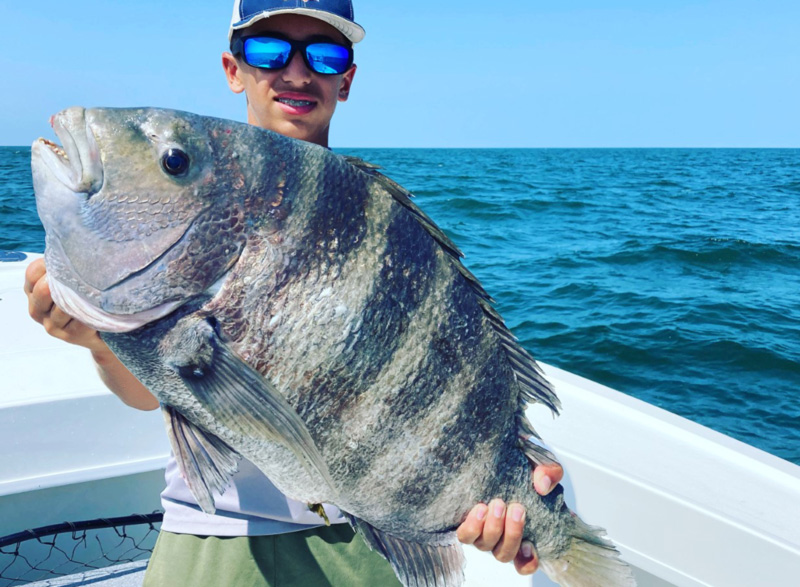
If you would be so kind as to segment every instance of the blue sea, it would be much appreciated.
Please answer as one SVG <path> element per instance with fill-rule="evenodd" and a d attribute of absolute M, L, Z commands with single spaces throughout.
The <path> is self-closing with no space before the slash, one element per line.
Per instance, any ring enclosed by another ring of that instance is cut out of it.
<path fill-rule="evenodd" d="M 526 348 L 541 360 L 592 379 L 800 464 L 800 149 L 343 149 L 383 167 L 385 173 L 416 194 L 418 203 L 466 253 L 466 263 L 496 300 L 498 309 Z M 0 148 L 0 249 L 43 251 L 43 233 L 36 214 L 29 168 L 29 148 Z"/>

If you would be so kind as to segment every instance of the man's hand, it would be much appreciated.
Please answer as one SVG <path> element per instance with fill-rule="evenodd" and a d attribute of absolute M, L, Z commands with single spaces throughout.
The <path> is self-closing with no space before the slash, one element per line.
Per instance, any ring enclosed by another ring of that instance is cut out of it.
<path fill-rule="evenodd" d="M 471 510 L 466 519 L 457 530 L 457 536 L 460 542 L 473 545 L 481 551 L 492 551 L 496 559 L 502 562 L 509 562 L 513 560 L 517 572 L 522 575 L 532 575 L 538 568 L 538 557 L 530 542 L 522 540 L 525 518 L 525 508 L 516 502 L 507 506 L 501 499 L 496 499 L 487 504 L 478 504 Z M 563 479 L 563 468 L 557 464 L 537 466 L 533 472 L 533 485 L 539 495 L 546 495 Z"/>
<path fill-rule="evenodd" d="M 143 410 L 152 410 L 159 407 L 158 400 L 130 372 L 119 360 L 102 340 L 96 330 L 69 316 L 54 304 L 47 279 L 45 263 L 43 259 L 37 259 L 26 268 L 24 290 L 28 298 L 30 316 L 37 322 L 43 325 L 48 334 L 66 342 L 90 349 L 103 383 L 125 403 L 132 407 Z"/>
<path fill-rule="evenodd" d="M 37 322 L 43 325 L 48 334 L 69 343 L 85 347 L 95 352 L 108 351 L 107 347 L 100 338 L 96 330 L 72 318 L 55 305 L 52 298 L 47 278 L 45 264 L 43 259 L 36 259 L 26 268 L 24 290 L 28 298 L 30 316 Z"/>

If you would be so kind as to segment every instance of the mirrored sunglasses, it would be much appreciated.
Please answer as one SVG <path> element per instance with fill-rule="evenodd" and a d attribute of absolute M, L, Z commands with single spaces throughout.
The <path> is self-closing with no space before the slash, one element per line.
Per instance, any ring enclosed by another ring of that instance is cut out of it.
<path fill-rule="evenodd" d="M 235 38 L 231 47 L 232 53 L 236 55 L 241 55 L 246 63 L 251 66 L 271 70 L 277 70 L 287 67 L 296 52 L 300 51 L 308 68 L 316 73 L 324 75 L 335 75 L 345 73 L 351 66 L 353 62 L 353 48 L 332 42 L 320 41 L 298 41 L 282 38 L 271 34 L 255 36 Z"/>

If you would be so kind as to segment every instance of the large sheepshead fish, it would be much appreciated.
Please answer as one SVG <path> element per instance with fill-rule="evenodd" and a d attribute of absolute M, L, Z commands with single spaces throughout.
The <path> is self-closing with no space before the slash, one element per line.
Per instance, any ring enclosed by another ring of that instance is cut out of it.
<path fill-rule="evenodd" d="M 205 512 L 214 511 L 214 495 L 224 491 L 241 455 L 253 462 L 286 495 L 309 504 L 337 504 L 367 543 L 387 558 L 405 586 L 453 587 L 463 583 L 463 554 L 454 532 L 474 504 L 498 497 L 527 507 L 525 537 L 536 545 L 544 572 L 563 585 L 633 585 L 632 573 L 600 529 L 582 523 L 565 505 L 561 489 L 541 498 L 531 487 L 531 463 L 550 461 L 552 456 L 528 440 L 535 433 L 523 414 L 528 402 L 541 402 L 557 413 L 559 402 L 535 362 L 508 330 L 481 286 L 459 261 L 460 251 L 410 199 L 410 194 L 368 164 L 249 125 L 161 109 L 70 109 L 55 116 L 52 123 L 62 147 L 42 138 L 33 144 L 32 163 L 38 210 L 46 231 L 46 262 L 54 301 L 73 317 L 96 328 L 121 361 L 160 399 L 175 457 L 191 491 Z"/>

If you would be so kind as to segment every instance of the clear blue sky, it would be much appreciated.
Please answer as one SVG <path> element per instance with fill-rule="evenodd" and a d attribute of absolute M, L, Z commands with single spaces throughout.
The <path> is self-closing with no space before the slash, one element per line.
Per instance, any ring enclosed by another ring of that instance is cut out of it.
<path fill-rule="evenodd" d="M 332 129 L 332 146 L 349 147 L 800 147 L 800 3 L 796 0 L 649 0 L 480 2 L 472 0 L 355 0 L 356 20 L 367 29 L 367 38 L 355 48 L 358 70 L 350 102 L 340 105 Z M 28 145 L 38 136 L 53 137 L 47 123 L 50 115 L 68 106 L 164 106 L 243 121 L 245 99 L 228 91 L 220 64 L 233 2 L 40 0 L 32 13 L 27 3 L 4 0 L 0 6 L 0 67 L 4 80 L 0 94 L 0 145 Z"/>

